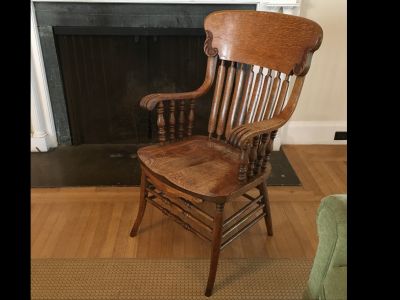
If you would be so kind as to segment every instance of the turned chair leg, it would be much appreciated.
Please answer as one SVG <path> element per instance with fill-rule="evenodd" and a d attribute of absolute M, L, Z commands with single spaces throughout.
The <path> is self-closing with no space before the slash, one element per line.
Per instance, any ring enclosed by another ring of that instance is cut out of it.
<path fill-rule="evenodd" d="M 211 256 L 210 267 L 207 285 L 205 293 L 207 297 L 211 296 L 214 285 L 217 269 L 220 252 L 221 242 L 222 238 L 222 234 L 223 214 L 224 204 L 216 204 L 216 213 L 214 219 L 213 235 L 211 249 Z"/>
<path fill-rule="evenodd" d="M 136 236 L 141 223 L 143 218 L 146 207 L 146 193 L 147 195 L 146 188 L 146 177 L 144 172 L 142 170 L 141 175 L 141 182 L 140 197 L 139 208 L 136 219 L 131 231 L 130 235 L 131 237 L 135 237 Z"/>
<path fill-rule="evenodd" d="M 263 210 L 266 214 L 264 218 L 265 220 L 268 235 L 271 236 L 273 235 L 273 229 L 272 222 L 270 205 L 267 187 L 265 180 L 263 183 L 258 186 L 258 190 L 259 189 L 261 194 L 263 197 L 262 198 L 265 205 Z"/>

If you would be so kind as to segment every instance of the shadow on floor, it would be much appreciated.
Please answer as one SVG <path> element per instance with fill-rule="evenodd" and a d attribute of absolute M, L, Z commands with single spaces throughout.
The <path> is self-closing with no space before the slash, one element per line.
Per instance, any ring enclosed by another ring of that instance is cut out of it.
<path fill-rule="evenodd" d="M 114 145 L 110 144 L 94 145 L 87 144 L 76 146 L 62 146 L 48 152 L 38 153 L 31 153 L 31 187 L 61 187 L 84 186 L 136 186 L 140 185 L 140 169 L 137 157 L 136 152 L 140 145 Z M 272 173 L 268 181 L 268 186 L 301 186 L 300 181 L 295 173 L 283 151 L 274 151 L 271 156 Z"/>

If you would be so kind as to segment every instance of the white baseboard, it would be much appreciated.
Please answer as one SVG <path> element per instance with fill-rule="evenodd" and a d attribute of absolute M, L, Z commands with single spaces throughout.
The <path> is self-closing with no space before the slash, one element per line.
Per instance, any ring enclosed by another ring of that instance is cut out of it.
<path fill-rule="evenodd" d="M 347 121 L 290 121 L 284 127 L 280 133 L 281 143 L 284 144 L 347 144 L 347 140 L 334 140 L 334 136 L 336 131 L 347 131 Z"/>

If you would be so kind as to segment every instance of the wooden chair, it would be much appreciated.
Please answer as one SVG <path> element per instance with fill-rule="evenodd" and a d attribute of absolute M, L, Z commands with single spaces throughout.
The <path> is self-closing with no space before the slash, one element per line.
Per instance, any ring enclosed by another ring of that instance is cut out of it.
<path fill-rule="evenodd" d="M 131 232 L 132 237 L 136 236 L 146 208 L 146 204 L 150 203 L 188 230 L 203 239 L 211 242 L 211 258 L 209 274 L 205 295 L 210 297 L 214 284 L 220 251 L 258 221 L 264 218 L 269 236 L 273 234 L 271 214 L 266 182 L 272 168 L 269 161 L 274 139 L 279 128 L 286 123 L 295 110 L 306 75 L 309 69 L 313 52 L 318 49 L 322 41 L 322 29 L 317 23 L 304 18 L 277 13 L 232 10 L 214 12 L 207 16 L 204 23 L 206 35 L 204 51 L 208 58 L 204 83 L 196 91 L 179 93 L 162 93 L 147 95 L 140 102 L 140 106 L 150 111 L 157 107 L 159 143 L 139 149 L 138 154 L 142 170 L 140 203 L 137 217 Z M 216 81 L 208 127 L 209 136 L 195 136 L 192 132 L 195 116 L 196 99 L 206 93 Z M 240 196 L 244 197 L 250 201 L 230 217 L 224 218 L 224 203 Z M 208 213 L 199 206 L 204 201 L 215 202 L 215 214 Z M 257 187 L 261 195 L 253 197 L 246 193 Z M 294 84 L 290 85 L 293 76 Z"/>

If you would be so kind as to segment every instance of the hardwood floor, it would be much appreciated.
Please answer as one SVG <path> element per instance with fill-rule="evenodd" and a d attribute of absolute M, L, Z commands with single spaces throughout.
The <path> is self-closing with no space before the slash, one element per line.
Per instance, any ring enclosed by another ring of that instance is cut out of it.
<path fill-rule="evenodd" d="M 209 258 L 209 245 L 170 220 L 149 204 L 138 235 L 135 239 L 128 236 L 138 209 L 139 187 L 90 187 L 85 188 L 36 188 L 31 190 L 31 258 L 40 258 L 99 257 L 103 258 L 116 257 L 161 258 Z M 263 219 L 220 253 L 222 258 L 262 257 L 279 258 L 296 258 L 303 257 L 312 258 L 315 254 L 318 242 L 316 227 L 316 213 L 321 199 L 328 194 L 346 193 L 347 147 L 340 145 L 331 146 L 325 145 L 287 145 L 283 147 L 286 154 L 302 183 L 302 187 L 270 187 L 269 191 L 274 229 L 274 237 L 268 237 Z M 240 208 L 242 201 L 238 200 L 226 205 L 226 212 L 228 216 L 232 213 L 232 208 Z"/>

